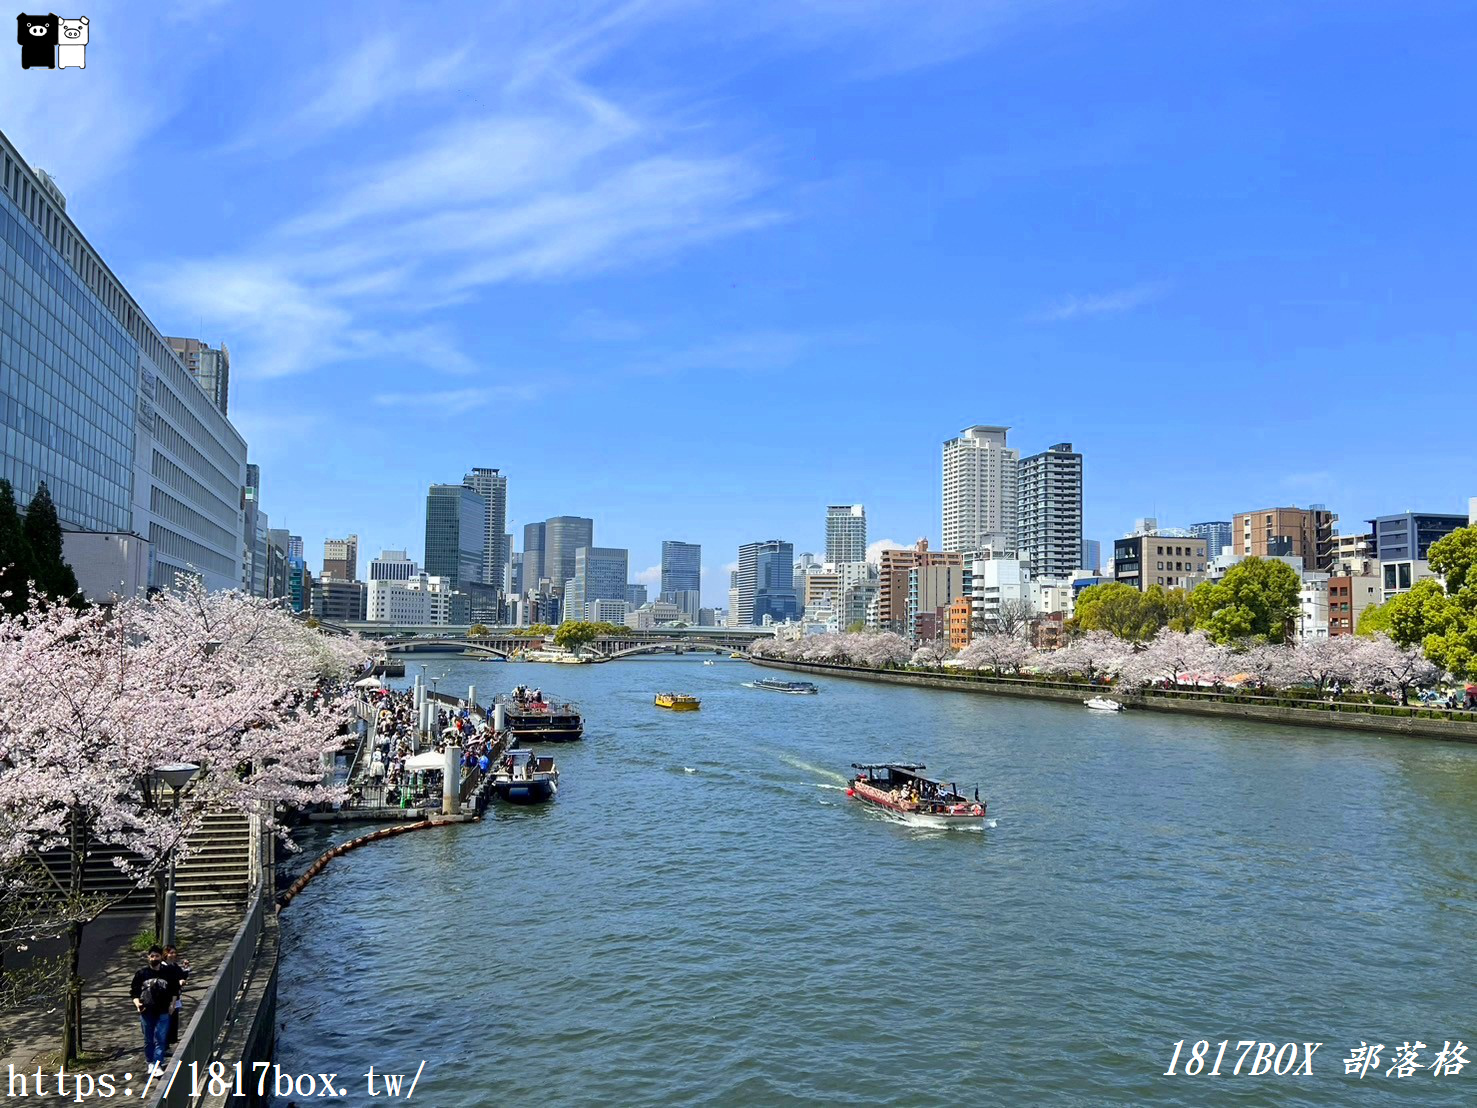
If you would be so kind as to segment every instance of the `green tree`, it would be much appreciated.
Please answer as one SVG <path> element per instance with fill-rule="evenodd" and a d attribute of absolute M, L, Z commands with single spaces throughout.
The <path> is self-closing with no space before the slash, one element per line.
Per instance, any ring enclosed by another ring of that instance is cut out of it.
<path fill-rule="evenodd" d="M 856 620 L 849 624 L 845 630 L 849 633 L 860 633 L 865 631 L 865 620 Z"/>
<path fill-rule="evenodd" d="M 1409 590 L 1393 597 L 1382 605 L 1386 626 L 1382 628 L 1394 641 L 1403 646 L 1419 645 L 1439 625 L 1445 622 L 1448 597 L 1440 582 L 1432 577 L 1418 582 Z"/>
<path fill-rule="evenodd" d="M 1132 642 L 1141 642 L 1151 638 L 1163 625 L 1164 612 L 1163 589 L 1155 597 L 1118 582 L 1108 582 L 1084 588 L 1076 600 L 1074 620 L 1077 629 L 1086 631 L 1101 630 Z"/>
<path fill-rule="evenodd" d="M 1368 607 L 1361 613 L 1356 628 L 1356 634 L 1363 637 L 1372 637 L 1380 633 L 1391 634 L 1391 614 L 1390 601 L 1385 603 Z"/>
<path fill-rule="evenodd" d="M 79 590 L 75 575 L 63 557 L 62 532 L 56 509 L 45 483 L 41 482 L 26 511 L 23 528 L 33 556 L 32 574 L 38 591 L 56 600 L 69 602 L 78 599 Z"/>
<path fill-rule="evenodd" d="M 29 593 L 29 579 L 32 573 L 33 557 L 15 501 L 14 491 L 8 480 L 0 479 L 0 592 L 9 592 L 8 596 L 0 596 L 0 608 L 14 615 L 26 609 Z"/>
<path fill-rule="evenodd" d="M 474 638 L 487 637 L 490 633 L 489 628 L 485 625 L 481 623 L 477 623 L 468 628 L 467 635 L 469 639 Z"/>
<path fill-rule="evenodd" d="M 563 621 L 553 633 L 554 642 L 563 649 L 576 653 L 595 639 L 599 634 L 595 624 L 585 621 Z"/>
<path fill-rule="evenodd" d="M 1428 660 L 1460 678 L 1477 680 L 1477 526 L 1470 526 L 1451 533 L 1429 547 L 1428 558 L 1432 570 L 1443 577 L 1446 587 L 1428 590 L 1418 612 L 1423 634 L 1420 641 Z M 1435 581 L 1424 581 L 1390 603 L 1401 600 L 1427 585 L 1436 585 Z"/>
<path fill-rule="evenodd" d="M 1301 576 L 1284 561 L 1251 557 L 1234 565 L 1220 582 L 1200 584 L 1191 594 L 1196 626 L 1204 630 L 1213 641 L 1223 644 L 1249 638 L 1272 643 L 1286 642 L 1298 613 Z"/>

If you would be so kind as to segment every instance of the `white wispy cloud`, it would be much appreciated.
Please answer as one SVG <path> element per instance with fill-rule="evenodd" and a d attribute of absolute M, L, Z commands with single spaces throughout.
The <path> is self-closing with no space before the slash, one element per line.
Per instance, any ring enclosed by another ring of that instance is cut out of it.
<path fill-rule="evenodd" d="M 540 390 L 530 385 L 488 385 L 442 390 L 377 393 L 372 399 L 378 406 L 404 408 L 420 408 L 451 413 L 466 411 L 496 402 L 509 400 L 526 401 L 536 399 Z"/>
<path fill-rule="evenodd" d="M 1170 290 L 1168 282 L 1151 282 L 1101 293 L 1079 295 L 1071 294 L 1032 316 L 1032 320 L 1047 322 L 1068 320 L 1088 316 L 1116 314 L 1130 311 L 1161 299 Z"/>
<path fill-rule="evenodd" d="M 889 549 L 904 549 L 904 545 L 891 539 L 880 539 L 869 544 L 866 551 L 865 560 L 875 564 L 880 564 L 882 551 Z"/>
<path fill-rule="evenodd" d="M 762 227 L 781 217 L 760 200 L 769 179 L 746 155 L 701 147 L 587 87 L 569 74 L 497 82 L 469 109 L 464 96 L 408 149 L 377 143 L 365 155 L 321 159 L 335 166 L 314 188 L 319 195 L 240 251 L 165 261 L 145 275 L 150 294 L 179 317 L 206 319 L 215 330 L 244 335 L 242 371 L 270 378 L 380 353 L 397 352 L 425 366 L 466 374 L 476 367 L 448 336 L 426 341 L 424 318 L 441 308 L 466 302 L 499 283 L 571 280 L 664 258 L 710 240 Z M 327 86 L 341 88 L 346 120 L 332 119 L 311 102 L 302 109 L 298 134 L 324 136 L 377 110 L 386 99 L 379 84 L 348 73 L 398 70 L 399 46 L 380 35 L 328 64 Z M 449 83 L 440 69 L 387 81 L 393 89 L 409 82 L 430 101 Z"/>
<path fill-rule="evenodd" d="M 647 568 L 636 574 L 635 579 L 636 583 L 645 584 L 651 587 L 659 587 L 661 582 L 661 565 L 656 565 Z"/>

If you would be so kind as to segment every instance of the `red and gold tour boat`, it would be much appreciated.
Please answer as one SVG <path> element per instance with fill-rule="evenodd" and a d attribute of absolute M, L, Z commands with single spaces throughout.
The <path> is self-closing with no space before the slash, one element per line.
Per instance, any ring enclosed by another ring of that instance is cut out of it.
<path fill-rule="evenodd" d="M 919 764 L 854 764 L 857 773 L 847 788 L 847 796 L 894 813 L 905 822 L 920 826 L 940 828 L 981 828 L 986 826 L 986 804 L 979 799 L 977 787 L 972 800 L 965 797 L 954 783 L 944 784 L 920 775 L 926 766 Z"/>

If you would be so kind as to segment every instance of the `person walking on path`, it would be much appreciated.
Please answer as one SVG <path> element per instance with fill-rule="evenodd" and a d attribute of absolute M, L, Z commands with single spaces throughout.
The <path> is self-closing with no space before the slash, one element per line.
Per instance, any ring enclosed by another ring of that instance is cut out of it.
<path fill-rule="evenodd" d="M 151 1075 L 157 1077 L 163 1074 L 163 1060 L 167 1050 L 166 1040 L 169 1026 L 169 1015 L 177 992 L 174 976 L 165 968 L 162 949 L 157 945 L 152 945 L 147 952 L 147 963 L 135 973 L 130 990 L 131 999 L 140 1016 L 146 1059 Z"/>
<path fill-rule="evenodd" d="M 188 959 L 181 959 L 174 944 L 164 947 L 163 967 L 174 980 L 175 995 L 171 1005 L 167 1041 L 170 1048 L 177 1044 L 182 1016 L 182 991 L 190 976 L 190 968 Z"/>

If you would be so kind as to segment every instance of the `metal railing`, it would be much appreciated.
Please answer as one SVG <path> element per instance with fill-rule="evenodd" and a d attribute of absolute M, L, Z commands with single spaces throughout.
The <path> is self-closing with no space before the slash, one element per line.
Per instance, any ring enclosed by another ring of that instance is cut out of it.
<path fill-rule="evenodd" d="M 158 1091 L 150 1102 L 152 1108 L 190 1108 L 206 1093 L 210 1063 L 215 1059 L 219 1042 L 236 1015 L 236 1007 L 256 954 L 268 912 L 272 910 L 272 898 L 264 884 L 257 886 L 244 919 L 207 991 L 198 1004 L 195 1014 L 181 1035 L 178 1046 L 168 1063 Z"/>

